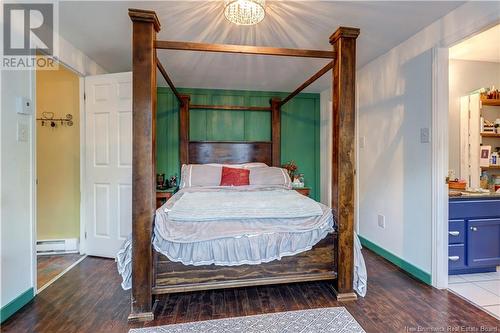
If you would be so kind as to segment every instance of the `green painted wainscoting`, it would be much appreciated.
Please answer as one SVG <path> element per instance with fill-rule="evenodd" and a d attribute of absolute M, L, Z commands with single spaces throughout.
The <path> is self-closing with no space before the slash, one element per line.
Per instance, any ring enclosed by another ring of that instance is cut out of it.
<path fill-rule="evenodd" d="M 300 172 L 304 174 L 306 186 L 312 187 L 311 197 L 316 200 L 320 200 L 320 163 L 319 152 L 320 144 L 319 140 L 320 124 L 320 95 L 312 93 L 302 93 L 295 97 L 284 106 L 282 110 L 281 155 L 282 163 L 292 160 L 296 161 Z M 190 140 L 241 141 L 269 141 L 271 134 L 270 112 L 211 110 L 190 110 Z M 157 173 L 164 173 L 168 176 L 180 173 L 178 140 L 179 126 L 179 110 L 177 100 L 169 88 L 159 87 L 157 105 Z M 180 88 L 180 93 L 191 95 L 191 104 L 216 105 L 269 106 L 270 97 L 286 97 L 289 93 L 281 92 L 274 92 L 218 90 Z"/>

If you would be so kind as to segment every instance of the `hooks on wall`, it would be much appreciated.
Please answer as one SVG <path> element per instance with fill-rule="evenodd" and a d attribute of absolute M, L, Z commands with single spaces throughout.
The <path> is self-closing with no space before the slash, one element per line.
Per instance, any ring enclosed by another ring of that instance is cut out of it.
<path fill-rule="evenodd" d="M 50 126 L 51 128 L 55 128 L 59 125 L 58 124 L 62 126 L 64 125 L 71 126 L 73 125 L 73 120 L 72 122 L 73 116 L 70 114 L 66 114 L 65 118 L 54 118 L 54 113 L 52 112 L 42 112 L 42 114 L 41 118 L 37 118 L 37 121 L 41 121 L 41 125 L 44 126 Z"/>

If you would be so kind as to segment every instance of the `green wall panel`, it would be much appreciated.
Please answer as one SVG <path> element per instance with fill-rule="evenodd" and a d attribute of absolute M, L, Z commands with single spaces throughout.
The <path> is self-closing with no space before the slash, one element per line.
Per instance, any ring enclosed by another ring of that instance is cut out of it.
<path fill-rule="evenodd" d="M 203 141 L 207 140 L 207 113 L 211 111 L 205 110 L 193 110 L 190 113 L 190 126 L 191 140 L 198 141 Z M 191 104 L 206 105 L 210 105 L 211 103 L 210 95 L 206 93 L 196 93 L 191 95 Z"/>
<path fill-rule="evenodd" d="M 319 179 L 320 175 L 319 146 L 320 102 L 319 94 L 304 93 L 298 95 L 284 106 L 282 110 L 282 163 L 292 160 L 296 161 L 300 172 L 304 174 L 307 187 L 311 187 L 311 197 L 319 201 Z M 191 140 L 242 141 L 269 141 L 271 137 L 271 121 L 270 112 L 217 110 L 190 110 L 190 134 Z M 159 87 L 158 92 L 157 127 L 157 171 L 168 176 L 180 173 L 178 139 L 179 126 L 178 109 L 178 102 L 169 88 Z M 191 94 L 191 104 L 220 105 L 268 106 L 270 98 L 275 97 L 285 98 L 289 93 L 276 92 L 194 89 L 180 88 L 180 93 Z"/>
<path fill-rule="evenodd" d="M 271 112 L 245 112 L 245 140 L 252 141 L 271 141 Z M 269 96 L 249 96 L 247 106 L 260 106 L 269 107 Z"/>
<path fill-rule="evenodd" d="M 245 141 L 245 111 L 219 110 L 212 110 L 207 113 L 207 140 L 212 141 Z M 245 106 L 245 97 L 236 95 L 224 94 L 214 94 L 210 103 L 210 105 L 230 105 Z"/>
<path fill-rule="evenodd" d="M 178 142 L 179 132 L 179 105 L 174 95 L 168 89 L 158 89 L 157 100 L 157 133 L 156 137 L 157 147 L 157 173 L 164 173 L 169 176 L 175 174 L 179 175 L 179 146 Z"/>
<path fill-rule="evenodd" d="M 312 197 L 319 199 L 319 178 L 320 174 L 319 163 L 319 141 L 318 137 L 319 130 L 319 103 L 317 100 L 308 98 L 294 98 L 282 108 L 282 129 L 281 146 L 282 160 L 287 161 L 294 160 L 299 168 L 299 172 L 304 174 L 306 186 L 312 187 Z M 317 106 L 318 112 L 314 112 Z"/>

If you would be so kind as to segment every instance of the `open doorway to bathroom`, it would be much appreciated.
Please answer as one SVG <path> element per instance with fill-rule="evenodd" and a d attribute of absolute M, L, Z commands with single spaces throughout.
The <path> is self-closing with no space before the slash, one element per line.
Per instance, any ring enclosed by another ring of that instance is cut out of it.
<path fill-rule="evenodd" d="M 37 290 L 40 292 L 74 266 L 84 258 L 80 253 L 80 89 L 80 76 L 63 65 L 59 63 L 58 70 L 48 70 L 38 69 L 36 73 L 36 168 L 37 182 L 36 197 L 37 215 L 36 220 L 37 242 Z"/>
<path fill-rule="evenodd" d="M 500 95 L 498 91 L 500 87 L 500 24 L 455 45 L 449 49 L 449 174 L 448 271 L 449 275 L 448 286 L 451 291 L 500 319 L 500 143 Z"/>

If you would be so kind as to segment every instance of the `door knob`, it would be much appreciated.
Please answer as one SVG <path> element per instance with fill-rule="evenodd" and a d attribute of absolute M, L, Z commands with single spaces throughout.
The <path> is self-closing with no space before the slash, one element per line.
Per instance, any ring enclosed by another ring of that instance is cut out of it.
<path fill-rule="evenodd" d="M 473 226 L 469 228 L 471 229 L 469 230 L 473 231 L 477 231 L 478 229 L 478 228 Z"/>

